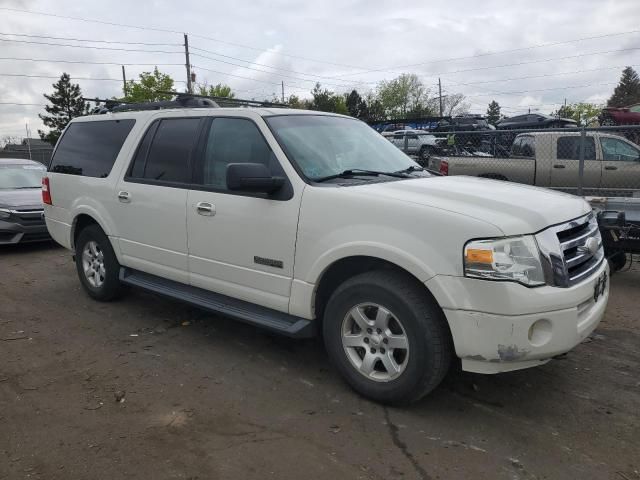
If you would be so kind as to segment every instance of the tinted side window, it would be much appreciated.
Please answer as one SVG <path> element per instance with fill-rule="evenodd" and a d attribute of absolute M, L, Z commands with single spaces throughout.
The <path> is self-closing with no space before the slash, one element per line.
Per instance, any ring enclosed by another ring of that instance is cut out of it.
<path fill-rule="evenodd" d="M 580 156 L 580 150 L 581 136 L 568 136 L 558 138 L 557 143 L 557 159 L 562 160 L 579 160 Z M 596 160 L 595 142 L 593 137 L 585 137 L 585 160 Z"/>
<path fill-rule="evenodd" d="M 163 119 L 149 129 L 140 145 L 130 173 L 131 177 L 152 180 L 181 183 L 186 183 L 190 181 L 189 168 L 189 160 L 196 140 L 200 118 L 176 118 L 174 119 Z"/>
<path fill-rule="evenodd" d="M 200 184 L 226 189 L 226 175 L 227 165 L 234 163 L 261 163 L 267 166 L 274 176 L 282 176 L 283 172 L 280 164 L 257 127 L 252 121 L 244 119 L 228 118 L 217 118 L 212 121 L 206 140 L 203 159 L 199 174 Z"/>
<path fill-rule="evenodd" d="M 71 123 L 65 132 L 56 150 L 51 162 L 50 168 L 52 172 L 103 178 L 109 174 L 125 140 L 133 127 L 135 120 L 129 119 L 127 120 L 113 120 Z"/>

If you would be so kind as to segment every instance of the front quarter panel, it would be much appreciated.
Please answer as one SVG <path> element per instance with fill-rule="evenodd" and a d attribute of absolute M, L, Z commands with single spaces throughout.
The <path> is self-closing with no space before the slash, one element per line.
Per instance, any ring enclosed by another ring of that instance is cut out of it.
<path fill-rule="evenodd" d="M 294 278 L 308 285 L 317 285 L 322 275 L 331 264 L 343 258 L 355 256 L 369 256 L 388 261 L 404 269 L 423 283 L 436 275 L 463 275 L 462 254 L 464 245 L 470 238 L 499 236 L 503 233 L 495 226 L 465 215 L 427 206 L 367 194 L 357 186 L 345 187 L 312 187 L 306 189 L 302 199 L 297 242 Z M 309 306 L 313 300 L 308 299 Z"/>

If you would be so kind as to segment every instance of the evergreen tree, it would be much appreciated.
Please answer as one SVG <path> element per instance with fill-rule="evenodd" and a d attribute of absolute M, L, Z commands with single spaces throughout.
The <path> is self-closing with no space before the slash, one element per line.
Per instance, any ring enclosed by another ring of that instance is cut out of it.
<path fill-rule="evenodd" d="M 45 110 L 48 114 L 38 114 L 46 127 L 49 127 L 49 132 L 38 130 L 39 135 L 41 139 L 55 145 L 63 130 L 72 118 L 84 115 L 87 111 L 87 105 L 83 99 L 79 84 L 71 84 L 70 77 L 67 73 L 63 73 L 58 81 L 52 85 L 54 90 L 51 95 L 43 94 L 45 98 L 49 101 L 51 105 L 46 105 Z"/>
<path fill-rule="evenodd" d="M 498 102 L 493 100 L 488 104 L 487 115 L 487 120 L 490 124 L 495 126 L 501 117 L 501 108 Z"/>
<path fill-rule="evenodd" d="M 624 69 L 619 83 L 616 87 L 613 94 L 606 104 L 610 107 L 625 107 L 636 103 L 640 103 L 640 79 L 636 71 L 631 67 L 629 66 Z"/>
<path fill-rule="evenodd" d="M 350 116 L 357 118 L 362 118 L 366 116 L 367 106 L 366 102 L 354 88 L 349 94 L 345 94 L 345 100 L 346 106 Z"/>

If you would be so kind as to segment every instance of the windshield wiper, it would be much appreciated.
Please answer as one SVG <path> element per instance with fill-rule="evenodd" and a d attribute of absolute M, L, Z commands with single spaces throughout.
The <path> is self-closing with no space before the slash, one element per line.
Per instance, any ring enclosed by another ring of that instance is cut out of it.
<path fill-rule="evenodd" d="M 40 189 L 42 187 L 40 186 L 21 186 L 17 187 L 13 187 L 13 189 L 36 189 L 36 188 Z"/>
<path fill-rule="evenodd" d="M 424 168 L 419 166 L 411 165 L 405 169 L 399 170 L 393 173 L 410 173 L 419 171 L 423 171 L 425 170 Z"/>
<path fill-rule="evenodd" d="M 350 178 L 354 176 L 377 176 L 381 175 L 390 176 L 398 178 L 407 178 L 400 172 L 387 172 L 370 170 L 362 169 L 347 169 L 343 171 L 336 174 L 331 175 L 314 179 L 315 182 L 322 182 L 338 178 Z"/>

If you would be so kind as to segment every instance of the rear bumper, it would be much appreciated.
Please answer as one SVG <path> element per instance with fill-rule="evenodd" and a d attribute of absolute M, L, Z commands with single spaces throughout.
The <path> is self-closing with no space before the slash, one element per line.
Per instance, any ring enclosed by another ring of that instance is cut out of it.
<path fill-rule="evenodd" d="M 609 295 L 608 264 L 604 262 L 590 278 L 571 288 L 544 287 L 536 289 L 529 289 L 518 285 L 459 278 L 457 290 L 449 293 L 467 303 L 474 303 L 473 294 L 469 295 L 470 289 L 474 284 L 483 290 L 482 309 L 459 309 L 442 306 L 452 333 L 456 354 L 461 358 L 463 370 L 480 373 L 497 373 L 531 367 L 545 363 L 555 356 L 567 352 L 576 346 L 595 329 L 604 315 Z M 595 283 L 603 276 L 607 278 L 605 290 L 594 300 Z M 484 287 L 497 289 L 488 299 L 489 291 Z M 456 281 L 450 281 L 448 286 L 455 288 Z"/>
<path fill-rule="evenodd" d="M 51 239 L 44 220 L 26 225 L 10 221 L 0 220 L 0 245 L 46 241 Z"/>

